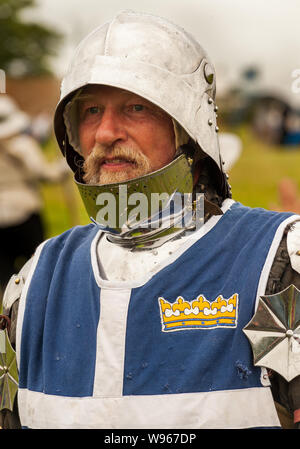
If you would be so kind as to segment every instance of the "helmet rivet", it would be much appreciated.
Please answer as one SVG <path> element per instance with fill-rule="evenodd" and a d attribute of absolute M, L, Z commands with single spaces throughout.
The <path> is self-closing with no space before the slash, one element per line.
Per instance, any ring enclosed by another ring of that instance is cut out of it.
<path fill-rule="evenodd" d="M 218 111 L 218 107 L 219 106 L 215 105 L 214 110 L 216 113 Z"/>
<path fill-rule="evenodd" d="M 208 121 L 208 125 L 210 126 L 214 123 L 213 122 L 210 118 Z"/>
<path fill-rule="evenodd" d="M 207 63 L 204 67 L 204 75 L 206 80 L 208 84 L 212 84 L 214 79 L 214 75 L 212 67 Z"/>
<path fill-rule="evenodd" d="M 219 127 L 217 125 L 215 128 L 216 133 L 217 132 L 219 131 Z"/>
<path fill-rule="evenodd" d="M 208 99 L 208 103 L 211 104 L 213 103 L 213 100 L 210 96 Z"/>

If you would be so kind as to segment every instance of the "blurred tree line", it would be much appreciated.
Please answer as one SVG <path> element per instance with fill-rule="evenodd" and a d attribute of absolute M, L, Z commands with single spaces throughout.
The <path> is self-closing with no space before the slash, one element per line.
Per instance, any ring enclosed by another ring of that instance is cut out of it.
<path fill-rule="evenodd" d="M 33 8 L 37 5 L 35 0 L 0 0 L 0 68 L 5 71 L 7 76 L 16 77 L 46 75 L 51 73 L 49 61 L 49 57 L 54 56 L 62 37 L 60 33 L 41 24 L 31 22 L 23 19 L 22 14 L 25 8 Z"/>

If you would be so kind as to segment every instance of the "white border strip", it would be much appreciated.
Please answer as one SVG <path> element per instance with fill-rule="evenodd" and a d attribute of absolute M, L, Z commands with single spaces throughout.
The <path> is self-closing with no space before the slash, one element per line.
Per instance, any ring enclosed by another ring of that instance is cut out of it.
<path fill-rule="evenodd" d="M 103 233 L 102 230 L 99 230 L 92 241 L 90 248 L 90 252 L 91 262 L 93 272 L 95 280 L 99 288 L 100 286 L 101 288 L 101 282 L 102 280 L 100 274 L 100 268 L 98 264 L 97 249 L 98 243 L 102 233 Z"/>
<path fill-rule="evenodd" d="M 127 314 L 131 293 L 131 289 L 113 291 L 106 289 L 101 289 L 100 294 L 100 319 L 98 324 L 95 375 L 93 396 L 97 397 L 114 396 L 118 397 L 122 396 L 123 390 L 125 347 L 127 320 Z"/>
<path fill-rule="evenodd" d="M 270 389 L 262 387 L 241 390 L 215 391 L 200 393 L 133 396 L 95 398 L 91 397 L 77 398 L 47 395 L 41 393 L 24 390 L 19 391 L 20 400 L 26 407 L 23 414 L 22 425 L 32 428 L 91 429 L 152 429 L 171 429 L 231 429 L 261 427 L 275 427 L 280 425 Z"/>

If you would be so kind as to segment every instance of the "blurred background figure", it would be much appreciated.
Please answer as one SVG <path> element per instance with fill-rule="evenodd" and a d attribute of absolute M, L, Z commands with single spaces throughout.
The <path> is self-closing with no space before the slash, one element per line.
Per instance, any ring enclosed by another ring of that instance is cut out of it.
<path fill-rule="evenodd" d="M 42 145 L 44 145 L 48 142 L 51 137 L 52 133 L 52 120 L 51 115 L 46 113 L 47 112 L 42 112 L 36 116 L 32 121 L 31 127 L 29 132 L 30 132 L 33 137 Z"/>
<path fill-rule="evenodd" d="M 288 111 L 285 117 L 284 122 L 284 130 L 282 138 L 282 143 L 285 145 L 289 145 L 289 146 L 294 148 L 298 145 L 299 147 L 300 143 L 300 112 L 298 111 Z"/>
<path fill-rule="evenodd" d="M 282 138 L 284 130 L 284 116 L 289 107 L 286 103 L 281 100 L 270 95 L 271 96 L 266 95 L 256 99 L 256 100 L 253 106 L 252 123 L 253 130 L 257 137 L 269 145 L 278 145 L 282 143 Z"/>
<path fill-rule="evenodd" d="M 65 179 L 69 172 L 64 160 L 60 158 L 57 162 L 49 163 L 43 154 L 37 141 L 27 133 L 31 125 L 30 117 L 19 109 L 15 101 L 6 94 L 0 94 L 0 101 L 0 297 L 11 275 L 30 258 L 38 244 L 45 239 L 43 224 L 40 213 L 42 206 L 42 202 L 39 190 L 41 181 L 54 182 L 59 182 Z"/>

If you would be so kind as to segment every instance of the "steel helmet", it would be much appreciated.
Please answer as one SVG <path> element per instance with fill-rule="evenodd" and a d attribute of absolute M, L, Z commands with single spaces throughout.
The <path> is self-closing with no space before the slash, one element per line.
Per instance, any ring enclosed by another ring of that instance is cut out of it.
<path fill-rule="evenodd" d="M 79 89 L 90 84 L 108 85 L 125 89 L 145 98 L 166 111 L 187 134 L 196 145 L 195 156 L 196 161 L 203 150 L 214 162 L 220 190 L 224 197 L 228 196 L 228 185 L 223 172 L 217 132 L 215 97 L 216 87 L 215 71 L 206 53 L 196 40 L 183 29 L 165 19 L 153 15 L 128 11 L 124 11 L 117 14 L 112 21 L 97 28 L 92 32 L 79 44 L 61 85 L 61 97 L 55 113 L 54 128 L 58 143 L 70 166 L 75 172 L 81 158 L 77 143 L 76 126 L 69 126 L 74 117 L 64 114 L 66 106 Z"/>

